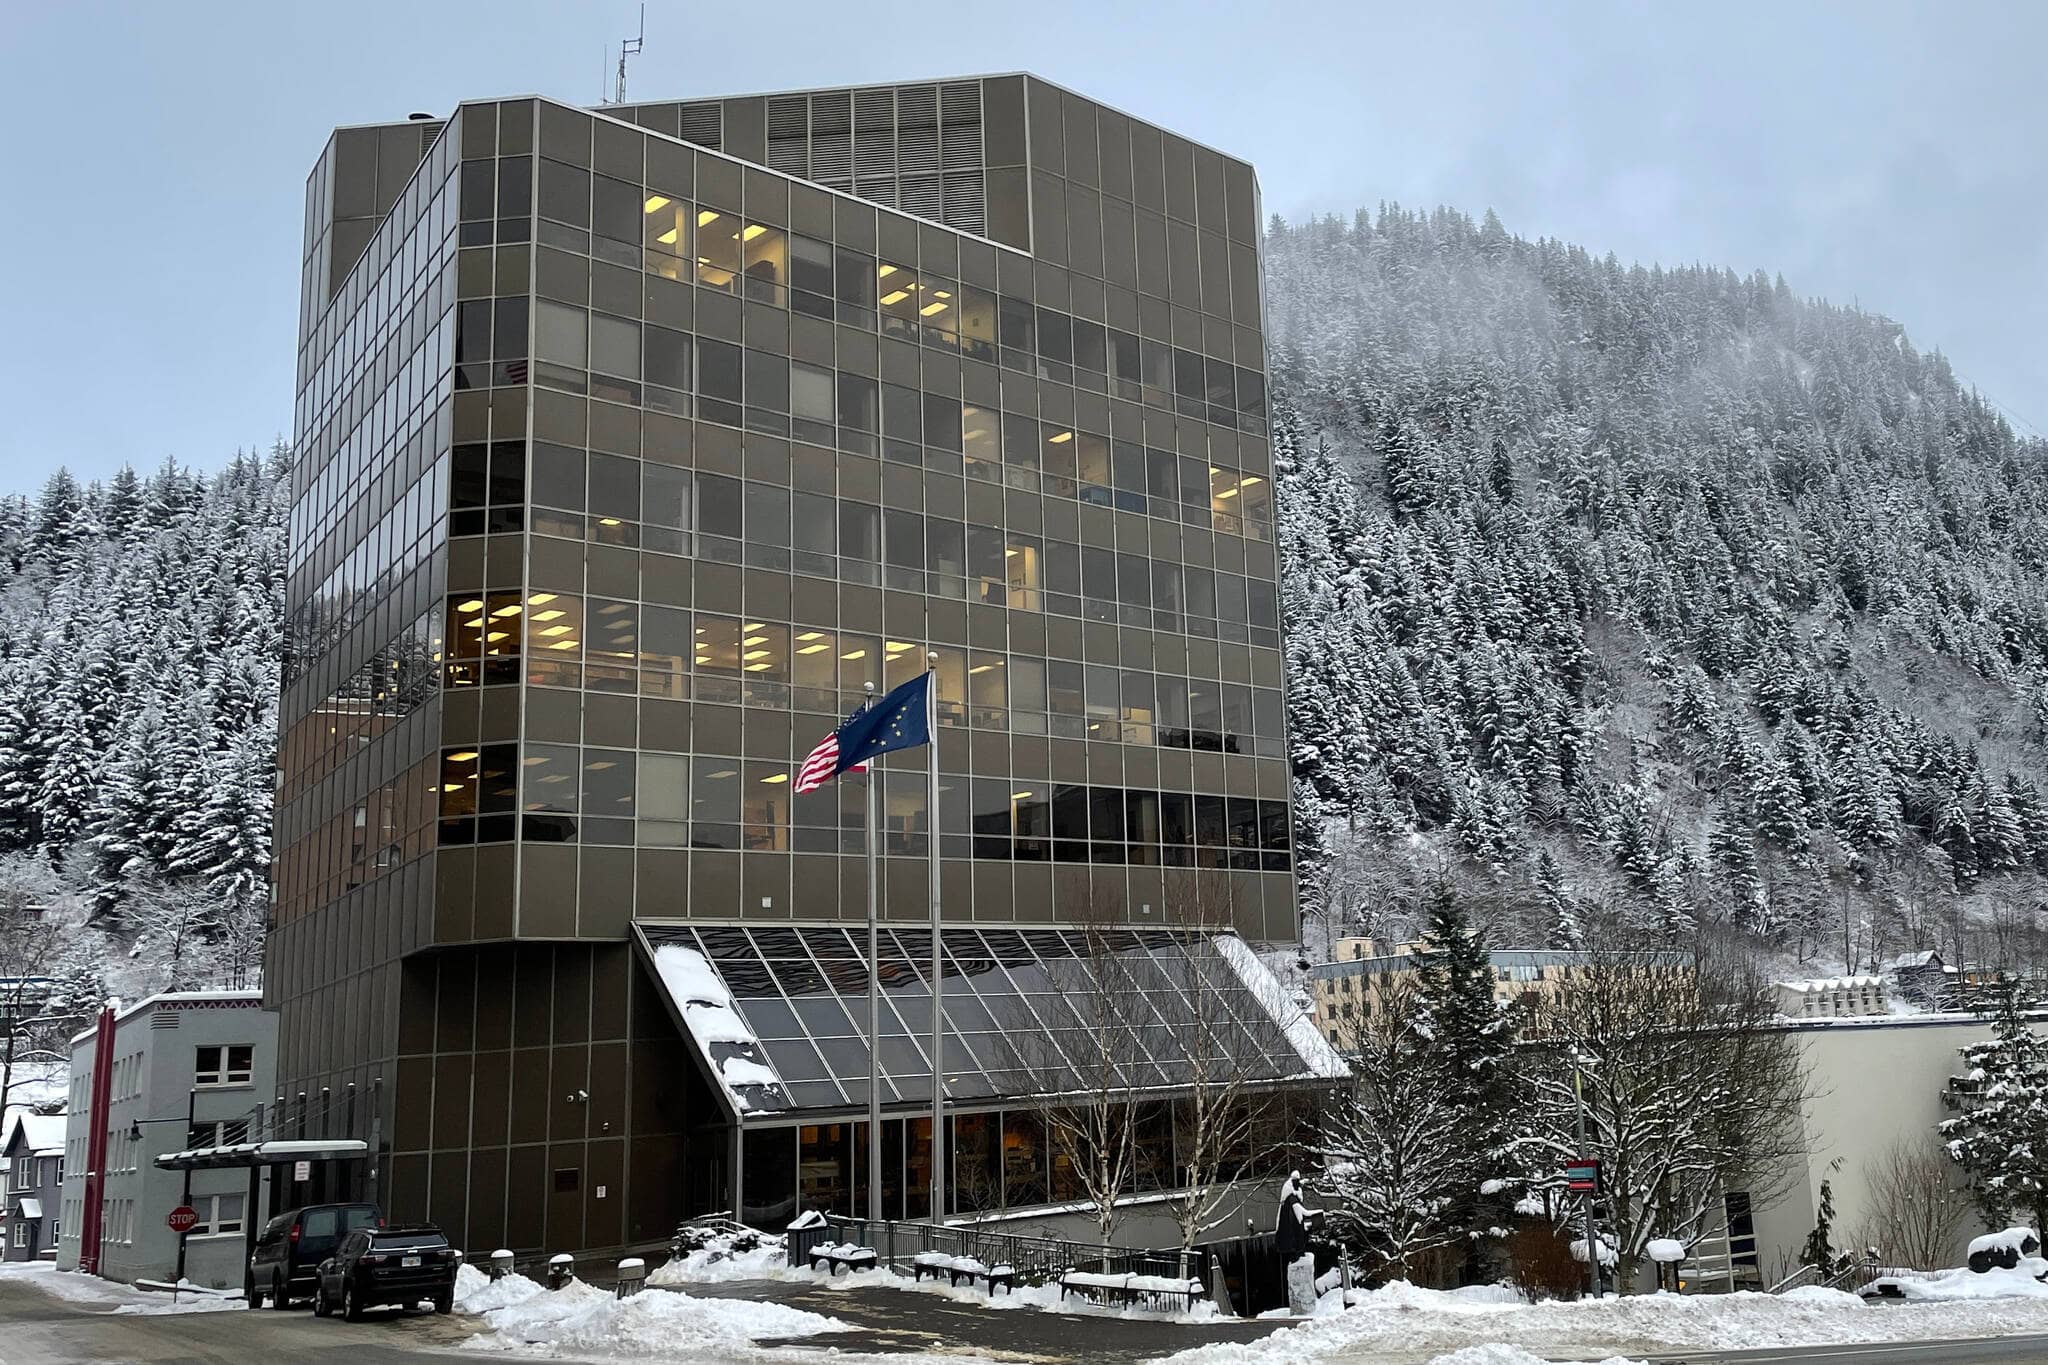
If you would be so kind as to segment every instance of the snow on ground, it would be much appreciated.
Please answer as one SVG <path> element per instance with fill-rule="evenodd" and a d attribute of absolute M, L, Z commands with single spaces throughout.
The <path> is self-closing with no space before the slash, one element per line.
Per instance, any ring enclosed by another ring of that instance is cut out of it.
<path fill-rule="evenodd" d="M 2048 1300 L 2048 1286 L 2039 1277 L 2048 1274 L 2048 1261 L 2038 1257 L 2025 1257 L 2011 1270 L 1995 1267 L 1983 1273 L 1975 1273 L 1966 1268 L 1954 1269 L 1923 1277 L 1887 1277 L 1880 1282 L 1896 1290 L 1896 1296 L 1909 1302 L 1928 1303 L 1956 1303 L 1989 1300 L 2012 1299 Z"/>
<path fill-rule="evenodd" d="M 1356 1359 L 1382 1353 L 1458 1352 L 1467 1348 L 1510 1347 L 1533 1353 L 1641 1355 L 1673 1349 L 1736 1350 L 1823 1344 L 1832 1345 L 2048 1332 L 2048 1297 L 1914 1304 L 1891 1307 L 1867 1306 L 1854 1295 L 1815 1287 L 1779 1296 L 1755 1293 L 1704 1296 L 1642 1295 L 1592 1301 L 1486 1302 L 1398 1283 L 1353 1297 L 1354 1308 L 1319 1317 L 1257 1342 L 1204 1346 L 1170 1356 L 1173 1365 L 1291 1365 L 1304 1361 Z M 1456 1365 L 1510 1365 L 1520 1357 L 1453 1356 Z"/>
<path fill-rule="evenodd" d="M 737 1249 L 734 1234 L 722 1231 L 706 1236 L 699 1245 L 648 1273 L 649 1285 L 675 1287 L 697 1284 L 766 1279 L 846 1287 L 884 1287 L 923 1293 L 997 1309 L 1032 1309 L 1163 1322 L 1199 1322 L 1220 1317 L 1212 1301 L 1198 1300 L 1191 1311 L 1164 1312 L 1090 1304 L 1076 1296 L 1063 1299 L 1057 1283 L 988 1292 L 984 1286 L 963 1279 L 957 1288 L 945 1277 L 917 1279 L 909 1267 L 852 1269 L 835 1273 L 785 1265 L 783 1238 L 748 1234 L 745 1249 Z M 937 1257 L 927 1254 L 917 1259 L 967 1262 L 970 1258 Z"/>
<path fill-rule="evenodd" d="M 1514 1346 L 1498 1343 L 1466 1347 L 1432 1358 L 1427 1365 L 1550 1365 L 1546 1359 Z M 1612 1357 L 1598 1365 L 1642 1365 L 1642 1362 L 1631 1361 L 1618 1357 Z"/>
<path fill-rule="evenodd" d="M 189 1286 L 173 1300 L 171 1293 L 141 1290 L 127 1284 L 73 1271 L 58 1271 L 53 1261 L 0 1263 L 0 1282 L 25 1284 L 57 1298 L 88 1307 L 129 1315 L 155 1315 L 236 1310 L 244 1306 L 239 1297 L 227 1298 L 220 1291 Z"/>
<path fill-rule="evenodd" d="M 849 1328 L 839 1320 L 778 1304 L 734 1299 L 694 1297 L 679 1291 L 647 1290 L 626 1299 L 576 1280 L 562 1290 L 546 1291 L 528 1280 L 533 1289 L 509 1291 L 516 1301 L 482 1312 L 486 1331 L 462 1343 L 470 1350 L 509 1350 L 539 1356 L 729 1360 L 748 1359 L 756 1342 L 808 1337 Z M 466 1295 L 464 1303 L 482 1303 L 485 1289 Z"/>

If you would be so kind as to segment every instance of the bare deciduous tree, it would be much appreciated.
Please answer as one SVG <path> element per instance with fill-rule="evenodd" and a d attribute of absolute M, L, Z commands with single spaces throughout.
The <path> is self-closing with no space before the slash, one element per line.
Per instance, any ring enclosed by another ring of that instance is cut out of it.
<path fill-rule="evenodd" d="M 1120 1215 L 1119 1201 L 1130 1191 L 1137 1167 L 1137 1115 L 1141 1055 L 1137 1025 L 1148 1006 L 1126 955 L 1125 932 L 1084 895 L 1076 898 L 1074 917 L 1067 930 L 1080 945 L 1076 955 L 1047 961 L 1052 990 L 1065 1008 L 1051 1029 L 1019 1029 L 1004 1041 L 1004 1065 L 1012 1073 L 1011 1088 L 1037 1110 L 1056 1164 L 1063 1163 L 1092 1210 L 1101 1240 L 1108 1243 Z"/>
<path fill-rule="evenodd" d="M 1231 929 L 1233 901 L 1226 880 L 1184 872 L 1170 875 L 1165 894 L 1165 922 L 1183 934 L 1183 945 L 1167 955 L 1164 971 L 1169 992 L 1179 997 L 1180 1011 L 1161 1014 L 1159 1038 L 1176 1053 L 1166 1080 L 1181 1092 L 1174 1109 L 1174 1177 L 1178 1188 L 1166 1202 L 1181 1235 L 1180 1249 L 1184 1261 L 1201 1235 L 1220 1223 L 1233 1185 L 1254 1157 L 1251 1135 L 1278 1100 L 1271 1090 L 1259 1091 L 1260 1071 L 1242 1043 L 1243 1029 L 1234 1021 L 1254 1005 L 1238 972 L 1209 945 L 1208 935 Z"/>
<path fill-rule="evenodd" d="M 1332 1229 L 1368 1257 L 1371 1271 L 1405 1280 L 1419 1257 L 1462 1242 L 1464 1230 L 1456 1212 L 1477 1187 L 1478 1154 L 1463 1142 L 1456 1128 L 1465 1114 L 1436 1065 L 1413 979 L 1398 979 L 1383 992 L 1359 1029 L 1352 1063 L 1356 1086 L 1335 1102 L 1322 1124 L 1318 1145 L 1321 1170 L 1315 1185 L 1331 1201 Z"/>
<path fill-rule="evenodd" d="M 1725 1191 L 1744 1190 L 1759 1209 L 1783 1195 L 1804 1145 L 1801 1111 L 1808 1094 L 1807 1076 L 1794 1040 L 1774 1025 L 1775 1009 L 1746 962 L 1709 955 L 1686 967 L 1632 952 L 1612 933 L 1577 971 L 1537 1005 L 1520 1069 L 1556 1166 L 1577 1154 L 1575 1072 L 1582 1081 L 1589 1154 L 1600 1160 L 1621 1285 L 1630 1286 L 1653 1237 L 1690 1242 L 1707 1229 Z"/>
<path fill-rule="evenodd" d="M 1862 1231 L 1861 1244 L 1876 1249 L 1884 1265 L 1903 1268 L 1934 1269 L 1950 1265 L 1970 1199 L 1955 1166 L 1935 1144 L 1901 1135 L 1873 1160 L 1866 1173 L 1870 1221 Z"/>

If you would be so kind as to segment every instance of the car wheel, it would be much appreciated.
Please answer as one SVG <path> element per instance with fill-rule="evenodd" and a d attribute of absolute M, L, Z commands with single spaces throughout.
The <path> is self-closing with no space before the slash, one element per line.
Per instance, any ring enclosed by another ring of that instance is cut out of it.
<path fill-rule="evenodd" d="M 269 1300 L 269 1306 L 273 1309 L 279 1311 L 285 1311 L 291 1306 L 285 1280 L 279 1275 L 273 1277 Z"/>
<path fill-rule="evenodd" d="M 344 1281 L 342 1292 L 342 1305 L 343 1315 L 346 1320 L 353 1322 L 362 1321 L 363 1310 L 351 1281 Z"/>
<path fill-rule="evenodd" d="M 437 1297 L 433 1302 L 434 1311 L 438 1314 L 446 1315 L 452 1312 L 453 1304 L 453 1296 L 452 1292 Z"/>
<path fill-rule="evenodd" d="M 256 1287 L 254 1282 L 251 1278 L 245 1282 L 245 1300 L 250 1310 L 259 1310 L 264 1307 L 265 1297 L 262 1291 Z"/>
<path fill-rule="evenodd" d="M 324 1281 L 316 1283 L 312 1308 L 315 1316 L 324 1318 L 331 1315 L 331 1308 L 325 1290 Z"/>

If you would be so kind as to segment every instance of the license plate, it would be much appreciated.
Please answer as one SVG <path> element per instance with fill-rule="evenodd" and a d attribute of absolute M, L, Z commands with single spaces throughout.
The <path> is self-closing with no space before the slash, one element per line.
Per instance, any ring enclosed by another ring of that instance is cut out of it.
<path fill-rule="evenodd" d="M 414 1268 L 421 1265 L 421 1257 L 416 1256 L 405 1256 L 401 1258 L 401 1268 Z"/>

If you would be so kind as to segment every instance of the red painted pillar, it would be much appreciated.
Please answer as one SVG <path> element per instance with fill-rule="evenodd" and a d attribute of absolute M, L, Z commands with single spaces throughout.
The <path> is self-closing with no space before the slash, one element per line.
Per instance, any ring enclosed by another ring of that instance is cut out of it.
<path fill-rule="evenodd" d="M 100 1268 L 102 1233 L 104 1169 L 107 1156 L 114 1036 L 114 1016 L 111 1008 L 101 1009 L 94 1046 L 94 1066 L 89 1103 L 85 1183 L 81 1215 L 79 1267 L 83 1272 L 98 1274 Z"/>

